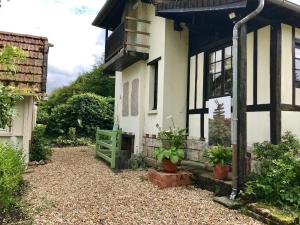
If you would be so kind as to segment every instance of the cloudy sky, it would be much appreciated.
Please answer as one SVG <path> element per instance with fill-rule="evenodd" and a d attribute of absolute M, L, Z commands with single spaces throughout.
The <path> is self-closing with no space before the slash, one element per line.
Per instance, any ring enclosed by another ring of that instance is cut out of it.
<path fill-rule="evenodd" d="M 48 71 L 48 92 L 50 92 L 55 88 L 65 85 L 76 79 L 79 73 L 89 70 L 94 63 L 101 57 L 104 51 L 104 31 L 91 25 L 93 20 L 106 0 L 9 0 L 11 1 L 2 0 L 2 6 L 0 9 L 0 30 L 4 31 L 36 35 L 48 37 L 49 42 L 55 45 L 50 49 Z"/>

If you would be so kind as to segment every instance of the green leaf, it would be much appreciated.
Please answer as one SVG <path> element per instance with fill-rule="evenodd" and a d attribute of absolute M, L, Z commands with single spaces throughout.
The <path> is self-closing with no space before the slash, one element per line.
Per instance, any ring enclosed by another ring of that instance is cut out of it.
<path fill-rule="evenodd" d="M 172 155 L 170 156 L 170 160 L 173 164 L 177 164 L 179 160 L 179 157 L 176 155 Z"/>
<path fill-rule="evenodd" d="M 183 149 L 179 149 L 178 148 L 177 153 L 179 157 L 179 158 L 183 159 L 184 157 L 184 150 Z"/>

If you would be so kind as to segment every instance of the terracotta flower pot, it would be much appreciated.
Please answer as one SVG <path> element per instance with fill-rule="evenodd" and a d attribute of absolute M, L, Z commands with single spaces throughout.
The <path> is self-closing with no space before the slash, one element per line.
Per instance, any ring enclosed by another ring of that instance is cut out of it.
<path fill-rule="evenodd" d="M 227 178 L 230 168 L 230 166 L 229 165 L 225 165 L 223 166 L 219 164 L 217 165 L 215 165 L 213 171 L 214 177 L 217 179 L 221 180 L 225 180 Z"/>
<path fill-rule="evenodd" d="M 177 164 L 173 164 L 170 160 L 166 159 L 165 158 L 162 162 L 162 167 L 164 171 L 165 172 L 172 173 L 176 173 L 177 171 Z"/>

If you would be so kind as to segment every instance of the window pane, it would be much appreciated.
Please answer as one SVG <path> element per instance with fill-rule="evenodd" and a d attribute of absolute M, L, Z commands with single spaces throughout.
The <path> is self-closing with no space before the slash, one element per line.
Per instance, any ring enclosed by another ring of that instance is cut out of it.
<path fill-rule="evenodd" d="M 211 53 L 209 55 L 209 63 L 211 63 L 215 62 L 215 52 Z"/>
<path fill-rule="evenodd" d="M 214 79 L 212 80 L 216 81 L 217 79 L 220 80 L 220 78 L 219 78 L 221 75 L 221 73 L 216 73 L 218 74 L 214 74 Z M 219 80 L 219 82 L 220 82 L 220 81 Z"/>
<path fill-rule="evenodd" d="M 231 46 L 226 48 L 225 49 L 225 58 L 230 58 L 232 55 L 232 47 Z"/>
<path fill-rule="evenodd" d="M 297 70 L 295 71 L 296 75 L 296 80 L 297 82 L 300 81 L 300 70 Z"/>
<path fill-rule="evenodd" d="M 216 61 L 221 61 L 222 59 L 222 50 L 220 50 L 216 52 Z"/>
<path fill-rule="evenodd" d="M 226 70 L 225 73 L 225 79 L 224 90 L 226 95 L 229 94 L 231 94 L 232 86 L 232 69 L 228 70 Z"/>
<path fill-rule="evenodd" d="M 222 62 L 219 62 L 214 65 L 216 65 L 215 72 L 217 73 L 221 73 L 222 69 Z"/>
<path fill-rule="evenodd" d="M 209 67 L 209 71 L 210 75 L 211 73 L 215 73 L 215 70 L 216 64 L 210 64 Z"/>
<path fill-rule="evenodd" d="M 229 58 L 225 60 L 225 70 L 228 70 L 232 68 L 232 60 L 233 59 Z"/>
<path fill-rule="evenodd" d="M 295 53 L 295 57 L 299 59 L 300 59 L 300 47 L 298 48 L 296 48 Z"/>
<path fill-rule="evenodd" d="M 295 68 L 299 70 L 300 70 L 300 59 L 296 59 L 295 62 Z"/>

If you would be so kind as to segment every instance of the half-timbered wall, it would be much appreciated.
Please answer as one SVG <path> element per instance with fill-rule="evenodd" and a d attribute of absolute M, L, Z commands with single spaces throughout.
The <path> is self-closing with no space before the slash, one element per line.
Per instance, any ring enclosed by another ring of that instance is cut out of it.
<path fill-rule="evenodd" d="M 247 38 L 247 139 L 249 147 L 255 142 L 270 141 L 272 132 L 276 132 L 275 126 L 276 120 L 281 120 L 279 131 L 280 129 L 282 134 L 287 131 L 291 131 L 300 138 L 300 125 L 297 124 L 297 118 L 300 118 L 300 89 L 295 85 L 294 62 L 294 55 L 295 41 L 300 38 L 300 29 L 284 24 L 279 25 L 280 41 L 280 54 L 275 55 L 271 48 L 274 37 L 272 37 L 272 30 L 277 28 L 270 25 L 248 33 Z M 189 133 L 189 137 L 193 139 L 204 139 L 208 142 L 208 103 L 207 62 L 207 51 L 202 51 L 197 54 L 191 55 L 189 59 L 189 88 L 188 93 L 189 97 L 188 114 L 188 121 L 187 125 Z M 276 91 L 281 92 L 280 116 L 274 117 L 274 102 L 273 98 Z M 277 57 L 281 60 L 279 63 L 281 74 L 280 85 L 281 89 L 276 90 L 275 79 L 276 73 L 275 69 Z M 214 48 L 219 47 L 209 44 Z M 275 88 L 272 92 L 271 87 Z"/>

